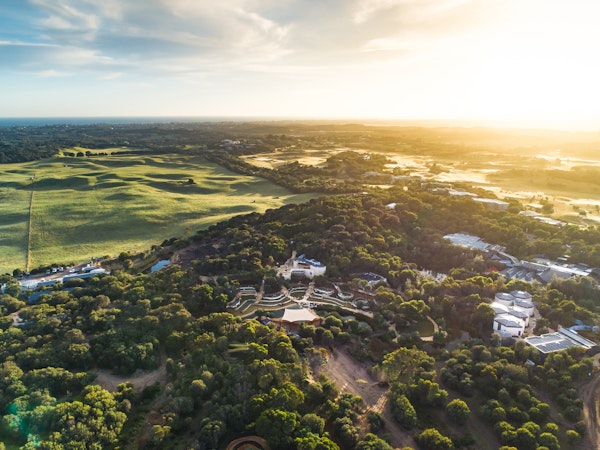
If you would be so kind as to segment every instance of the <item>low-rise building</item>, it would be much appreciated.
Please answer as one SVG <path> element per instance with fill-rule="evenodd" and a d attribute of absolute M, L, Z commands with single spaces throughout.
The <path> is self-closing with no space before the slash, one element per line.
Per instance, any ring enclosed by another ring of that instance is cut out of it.
<path fill-rule="evenodd" d="M 326 265 L 316 260 L 308 258 L 303 254 L 298 257 L 293 261 L 291 269 L 283 273 L 284 278 L 289 279 L 293 276 L 303 276 L 308 278 L 312 278 L 316 276 L 323 275 L 326 273 Z"/>
<path fill-rule="evenodd" d="M 473 202 L 474 201 L 484 204 L 487 208 L 494 210 L 507 210 L 509 206 L 509 203 L 507 202 L 495 199 L 483 198 L 473 198 Z"/>
<path fill-rule="evenodd" d="M 493 327 L 494 331 L 498 332 L 501 336 L 506 337 L 521 337 L 524 332 L 524 323 L 513 317 L 512 316 L 506 317 L 503 315 L 494 317 Z"/>
<path fill-rule="evenodd" d="M 525 338 L 525 342 L 539 350 L 541 353 L 546 354 L 566 349 L 574 346 L 578 346 L 587 349 L 593 348 L 597 344 L 579 335 L 576 331 L 565 328 L 560 328 L 557 332 L 544 334 L 540 336 L 532 336 Z"/>
<path fill-rule="evenodd" d="M 530 317 L 534 316 L 534 311 L 535 307 L 534 303 L 530 301 L 518 299 L 517 300 L 516 298 L 513 306 L 513 310 L 518 311 L 520 311 L 526 314 Z"/>
<path fill-rule="evenodd" d="M 494 298 L 495 302 L 497 302 L 506 306 L 512 306 L 514 302 L 514 297 L 509 293 L 503 292 L 499 292 L 497 293 L 496 293 Z"/>
<path fill-rule="evenodd" d="M 310 309 L 306 308 L 285 308 L 282 318 L 274 318 L 273 322 L 282 326 L 291 331 L 297 330 L 300 324 L 307 323 L 311 325 L 318 326 L 323 319 Z"/>

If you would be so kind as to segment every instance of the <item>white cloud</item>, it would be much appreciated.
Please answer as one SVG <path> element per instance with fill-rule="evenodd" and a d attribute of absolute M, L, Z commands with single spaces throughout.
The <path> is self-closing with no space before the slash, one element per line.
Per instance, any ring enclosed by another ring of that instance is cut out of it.
<path fill-rule="evenodd" d="M 383 10 L 387 10 L 394 6 L 404 2 L 401 0 L 357 0 L 355 8 L 353 15 L 353 19 L 355 23 L 360 24 L 364 23 L 371 18 L 374 14 Z"/>
<path fill-rule="evenodd" d="M 398 51 L 406 49 L 406 44 L 404 40 L 391 38 L 378 38 L 370 40 L 363 46 L 361 50 L 365 52 L 390 51 Z"/>
<path fill-rule="evenodd" d="M 31 0 L 32 3 L 37 6 L 49 15 L 40 21 L 40 26 L 44 29 L 47 34 L 49 39 L 60 41 L 70 41 L 74 39 L 82 39 L 89 40 L 93 38 L 100 25 L 99 17 L 91 11 L 85 11 L 78 8 L 72 4 L 80 5 L 82 3 L 71 0 Z"/>
<path fill-rule="evenodd" d="M 48 70 L 43 70 L 39 72 L 35 73 L 36 76 L 44 78 L 55 77 L 62 77 L 71 76 L 72 74 L 65 72 L 55 70 L 51 69 L 46 69 Z"/>
<path fill-rule="evenodd" d="M 123 74 L 122 72 L 109 72 L 99 76 L 99 79 L 104 80 L 113 80 L 119 78 L 120 78 L 124 75 Z"/>

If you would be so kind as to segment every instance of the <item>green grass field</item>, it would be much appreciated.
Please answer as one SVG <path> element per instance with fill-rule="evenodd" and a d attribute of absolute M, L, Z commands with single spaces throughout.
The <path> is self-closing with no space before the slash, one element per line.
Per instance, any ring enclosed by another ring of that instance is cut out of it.
<path fill-rule="evenodd" d="M 169 238 L 188 235 L 217 222 L 239 214 L 260 212 L 286 204 L 305 202 L 315 195 L 294 195 L 285 189 L 263 179 L 235 174 L 198 156 L 186 155 L 115 155 L 110 156 L 60 157 L 20 164 L 0 165 L 0 272 L 10 272 L 15 268 L 25 268 L 27 258 L 30 191 L 34 191 L 31 215 L 30 268 L 54 262 L 83 261 L 93 256 L 117 255 L 122 251 L 142 251 Z M 190 177 L 197 184 L 186 184 Z"/>

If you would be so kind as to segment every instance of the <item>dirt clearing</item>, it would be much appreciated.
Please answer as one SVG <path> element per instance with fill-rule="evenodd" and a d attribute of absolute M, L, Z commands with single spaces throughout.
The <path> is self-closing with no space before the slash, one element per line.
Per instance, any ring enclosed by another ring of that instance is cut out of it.
<path fill-rule="evenodd" d="M 407 446 L 417 448 L 411 432 L 402 429 L 394 419 L 388 401 L 388 389 L 379 386 L 378 381 L 372 378 L 368 371 L 369 364 L 357 361 L 349 354 L 345 348 L 341 347 L 330 353 L 326 363 L 316 370 L 317 374 L 324 373 L 337 385 L 341 392 L 348 392 L 359 396 L 363 399 L 366 408 L 382 414 L 385 424 L 384 430 L 391 438 L 391 445 L 399 448 Z"/>

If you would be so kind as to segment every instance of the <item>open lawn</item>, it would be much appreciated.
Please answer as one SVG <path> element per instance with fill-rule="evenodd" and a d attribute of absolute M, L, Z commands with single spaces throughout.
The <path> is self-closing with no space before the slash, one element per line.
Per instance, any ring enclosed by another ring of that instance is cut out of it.
<path fill-rule="evenodd" d="M 0 269 L 2 273 L 26 266 L 30 215 L 30 199 L 32 199 L 29 268 L 54 262 L 70 262 L 83 261 L 93 256 L 117 255 L 122 251 L 142 251 L 169 238 L 188 235 L 217 222 L 239 214 L 260 212 L 286 204 L 304 202 L 315 196 L 310 194 L 296 195 L 264 179 L 235 174 L 196 155 L 140 155 L 115 154 L 106 156 L 95 155 L 87 157 L 60 157 L 19 164 L 0 165 Z M 196 184 L 188 184 L 188 179 L 193 179 Z"/>

